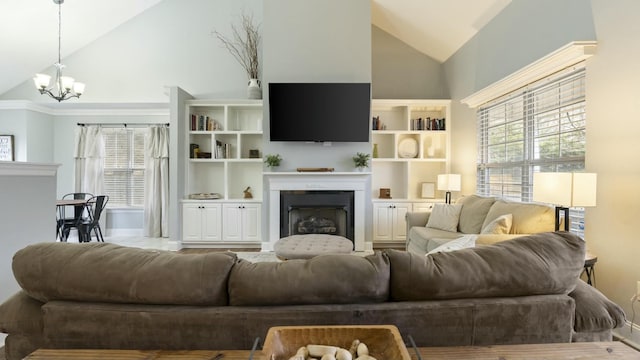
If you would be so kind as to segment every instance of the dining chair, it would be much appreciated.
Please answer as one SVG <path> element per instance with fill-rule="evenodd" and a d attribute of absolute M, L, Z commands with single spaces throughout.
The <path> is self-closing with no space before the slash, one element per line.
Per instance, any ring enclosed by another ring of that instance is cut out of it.
<path fill-rule="evenodd" d="M 78 222 L 77 226 L 79 237 L 79 242 L 90 242 L 92 237 L 91 235 L 92 231 L 95 234 L 97 241 L 105 242 L 103 236 L 99 222 L 103 212 L 109 199 L 108 195 L 97 195 L 99 196 L 94 196 L 87 200 L 87 204 L 89 211 L 89 217 Z"/>
<path fill-rule="evenodd" d="M 85 204 L 74 207 L 72 216 L 66 216 L 66 206 L 62 206 L 58 208 L 57 233 L 61 241 L 66 241 L 72 228 L 77 228 L 76 224 L 84 217 L 85 218 L 89 216 L 87 212 L 86 203 Z M 76 193 L 71 193 L 65 194 L 62 198 L 62 200 L 88 200 L 94 196 L 93 194 L 84 192 L 78 192 Z"/>

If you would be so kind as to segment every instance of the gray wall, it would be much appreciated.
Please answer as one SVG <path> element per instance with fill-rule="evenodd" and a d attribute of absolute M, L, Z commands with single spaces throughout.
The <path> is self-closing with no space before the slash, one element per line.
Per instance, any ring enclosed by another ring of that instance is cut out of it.
<path fill-rule="evenodd" d="M 370 4 L 368 0 L 317 0 L 309 1 L 287 0 L 269 1 L 269 5 L 264 10 L 264 45 L 262 54 L 263 64 L 263 94 L 265 109 L 268 109 L 268 82 L 371 82 L 371 45 Z M 265 141 L 264 154 L 278 153 L 284 156 L 279 171 L 294 170 L 298 167 L 333 167 L 338 171 L 351 171 L 354 167 L 351 157 L 357 152 L 370 152 L 370 143 L 335 143 L 331 146 L 315 143 L 297 143 L 269 142 L 269 112 L 265 110 L 263 125 Z"/>
<path fill-rule="evenodd" d="M 371 56 L 372 68 L 372 97 L 376 99 L 448 99 L 449 95 L 447 86 L 444 77 L 443 67 L 441 63 L 409 46 L 405 43 L 376 26 L 372 26 L 372 52 Z"/>

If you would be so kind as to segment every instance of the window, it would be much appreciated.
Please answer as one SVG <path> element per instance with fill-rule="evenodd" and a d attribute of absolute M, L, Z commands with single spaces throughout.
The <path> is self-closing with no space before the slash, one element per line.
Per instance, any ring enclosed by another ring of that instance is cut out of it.
<path fill-rule="evenodd" d="M 108 207 L 144 207 L 144 148 L 145 128 L 107 128 L 102 129 L 105 145 L 105 163 L 104 173 L 105 193 L 109 195 Z"/>
<path fill-rule="evenodd" d="M 584 170 L 586 117 L 585 110 L 585 76 L 584 67 L 580 66 L 537 82 L 479 108 L 477 115 L 478 125 L 478 141 L 477 188 L 479 194 L 526 202 L 532 201 L 533 172 L 578 172 Z M 571 231 L 582 236 L 584 227 L 583 209 L 571 208 Z"/>

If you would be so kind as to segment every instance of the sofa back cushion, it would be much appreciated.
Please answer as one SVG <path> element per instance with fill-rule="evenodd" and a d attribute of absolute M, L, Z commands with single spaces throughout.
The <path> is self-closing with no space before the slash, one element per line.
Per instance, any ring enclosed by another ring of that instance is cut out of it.
<path fill-rule="evenodd" d="M 546 205 L 530 203 L 513 202 L 502 200 L 497 200 L 491 207 L 488 212 L 481 229 L 502 215 L 512 214 L 512 222 L 510 234 L 530 234 L 554 231 L 555 227 L 555 215 L 554 208 Z"/>
<path fill-rule="evenodd" d="M 393 301 L 415 301 L 439 299 L 473 298 L 480 297 L 501 297 L 550 294 L 567 294 L 573 290 L 584 265 L 585 244 L 583 240 L 574 234 L 566 232 L 558 232 L 529 235 L 489 245 L 449 252 L 444 252 L 423 256 L 399 250 L 386 250 L 391 266 L 391 279 L 390 296 Z"/>
<path fill-rule="evenodd" d="M 230 270 L 236 259 L 235 254 L 227 253 L 183 254 L 167 251 L 133 248 L 104 243 L 73 244 L 69 243 L 39 243 L 22 248 L 14 255 L 12 266 L 15 278 L 19 284 L 30 296 L 44 302 L 52 300 L 69 300 L 103 302 L 182 305 L 224 305 L 228 304 L 227 282 Z"/>
<path fill-rule="evenodd" d="M 496 200 L 494 197 L 484 197 L 476 195 L 470 195 L 462 198 L 456 203 L 462 204 L 459 220 L 458 227 L 459 232 L 467 234 L 479 234 L 483 226 L 486 217 L 489 210 Z"/>
<path fill-rule="evenodd" d="M 237 261 L 231 272 L 229 283 L 229 299 L 230 305 L 246 306 L 273 305 L 339 304 L 385 302 L 389 295 L 389 280 L 390 272 L 388 258 L 383 254 L 377 251 L 375 254 L 364 257 L 352 255 L 322 255 L 306 260 L 290 260 L 280 263 L 270 262 L 252 263 L 241 259 Z"/>

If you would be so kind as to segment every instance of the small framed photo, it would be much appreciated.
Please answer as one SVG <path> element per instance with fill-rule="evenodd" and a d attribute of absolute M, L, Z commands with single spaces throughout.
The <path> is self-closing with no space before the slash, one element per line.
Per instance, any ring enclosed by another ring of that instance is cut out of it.
<path fill-rule="evenodd" d="M 14 135 L 0 135 L 0 161 L 14 161 Z"/>
<path fill-rule="evenodd" d="M 427 182 L 425 182 L 421 184 L 421 198 L 434 198 L 435 196 L 435 183 Z"/>

